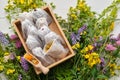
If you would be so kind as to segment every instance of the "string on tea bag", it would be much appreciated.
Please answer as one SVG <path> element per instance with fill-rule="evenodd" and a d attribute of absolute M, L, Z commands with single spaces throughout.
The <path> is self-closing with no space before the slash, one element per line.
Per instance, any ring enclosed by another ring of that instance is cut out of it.
<path fill-rule="evenodd" d="M 35 23 L 37 19 L 43 17 L 45 17 L 47 21 L 47 22 L 49 25 L 52 21 L 52 19 L 50 15 L 44 10 L 40 9 L 37 9 L 32 12 L 34 21 Z"/>
<path fill-rule="evenodd" d="M 39 29 L 44 26 L 48 26 L 48 24 L 46 20 L 46 18 L 42 17 L 40 18 L 38 18 L 36 22 L 36 26 L 38 30 Z"/>
<path fill-rule="evenodd" d="M 64 48 L 64 47 L 58 40 L 54 39 L 54 40 L 48 43 L 44 46 L 44 49 L 43 49 L 46 54 L 47 55 L 48 55 L 54 58 L 55 59 L 61 59 L 65 57 L 67 55 L 69 50 L 66 48 Z"/>
<path fill-rule="evenodd" d="M 33 55 L 37 57 L 42 63 L 44 66 L 47 66 L 55 62 L 55 60 L 49 56 L 45 55 L 45 54 L 42 49 L 41 47 L 37 47 L 33 49 L 32 50 Z"/>

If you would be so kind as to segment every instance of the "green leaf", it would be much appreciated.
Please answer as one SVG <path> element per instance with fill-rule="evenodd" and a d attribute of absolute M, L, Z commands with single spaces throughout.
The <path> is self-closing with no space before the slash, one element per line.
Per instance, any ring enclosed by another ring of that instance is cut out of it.
<path fill-rule="evenodd" d="M 108 77 L 104 75 L 98 75 L 97 78 L 100 79 L 108 79 Z"/>

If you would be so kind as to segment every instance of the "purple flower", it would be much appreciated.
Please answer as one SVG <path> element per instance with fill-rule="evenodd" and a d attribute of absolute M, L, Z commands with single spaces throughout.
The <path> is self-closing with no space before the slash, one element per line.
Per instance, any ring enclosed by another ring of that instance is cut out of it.
<path fill-rule="evenodd" d="M 88 27 L 86 25 L 82 26 L 82 27 L 78 29 L 78 34 L 80 34 Z"/>
<path fill-rule="evenodd" d="M 9 44 L 9 42 L 6 38 L 4 34 L 1 32 L 0 33 L 0 41 L 4 46 L 5 44 L 5 46 Z"/>
<path fill-rule="evenodd" d="M 99 40 L 102 41 L 103 39 L 102 35 L 101 37 L 100 35 Z"/>
<path fill-rule="evenodd" d="M 22 45 L 21 41 L 19 40 L 17 40 L 15 44 L 16 46 L 16 48 L 20 48 Z"/>
<path fill-rule="evenodd" d="M 18 80 L 22 80 L 22 75 L 21 74 L 18 76 Z"/>
<path fill-rule="evenodd" d="M 101 58 L 101 67 L 104 67 L 105 66 L 105 62 L 104 58 L 101 57 L 100 60 Z"/>
<path fill-rule="evenodd" d="M 75 33 L 71 33 L 71 37 L 70 35 L 72 42 L 73 45 L 77 43 L 76 34 Z"/>
<path fill-rule="evenodd" d="M 105 48 L 107 51 L 112 51 L 116 50 L 116 47 L 112 46 L 114 45 L 108 44 L 107 44 Z"/>
<path fill-rule="evenodd" d="M 82 27 L 78 29 L 78 33 L 77 34 L 73 33 L 71 33 L 71 37 L 70 35 L 72 42 L 73 45 L 77 43 L 78 40 L 79 42 L 81 37 L 80 34 L 88 27 L 86 25 L 82 26 Z"/>
<path fill-rule="evenodd" d="M 11 38 L 9 39 L 14 40 L 18 38 L 18 36 L 14 34 L 9 37 Z"/>
<path fill-rule="evenodd" d="M 28 72 L 29 68 L 27 61 L 23 58 L 25 57 L 21 57 L 20 61 L 21 65 L 26 72 L 27 70 Z"/>
<path fill-rule="evenodd" d="M 119 47 L 120 45 L 120 40 L 116 41 L 116 43 Z"/>
<path fill-rule="evenodd" d="M 13 60 L 15 59 L 15 54 L 14 53 L 10 53 L 10 59 Z"/>

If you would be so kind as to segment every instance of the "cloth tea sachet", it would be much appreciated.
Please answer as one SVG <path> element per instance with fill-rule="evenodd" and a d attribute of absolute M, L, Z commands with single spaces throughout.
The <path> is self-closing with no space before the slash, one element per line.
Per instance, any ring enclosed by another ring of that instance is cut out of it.
<path fill-rule="evenodd" d="M 32 11 L 33 17 L 34 22 L 36 22 L 38 18 L 45 17 L 47 21 L 48 25 L 49 24 L 52 22 L 52 19 L 50 15 L 44 10 L 40 9 L 35 9 L 37 10 Z"/>
<path fill-rule="evenodd" d="M 33 21 L 32 13 L 30 12 L 22 12 L 24 13 L 20 13 L 19 16 L 18 16 L 21 22 L 25 20 L 26 19 L 27 19 L 33 24 L 34 24 Z"/>
<path fill-rule="evenodd" d="M 28 29 L 32 26 L 33 26 L 31 22 L 32 21 L 30 21 L 27 19 L 25 19 L 25 20 L 21 22 L 22 30 L 23 38 L 26 39 L 28 35 Z"/>
<path fill-rule="evenodd" d="M 44 49 L 45 54 L 50 56 L 57 60 L 64 58 L 68 53 L 69 50 L 66 48 L 64 48 L 64 47 L 58 40 L 54 39 L 53 41 L 49 42 L 46 44 L 45 45 L 43 51 Z"/>
<path fill-rule="evenodd" d="M 60 36 L 54 32 L 52 31 L 46 35 L 45 36 L 45 42 L 46 44 L 54 40 L 55 39 L 60 42 L 60 43 L 65 44 L 64 40 L 60 37 L 62 36 Z"/>
<path fill-rule="evenodd" d="M 42 43 L 36 36 L 30 35 L 29 34 L 26 40 L 26 44 L 28 48 L 32 51 L 32 49 L 36 48 L 37 47 L 41 47 L 42 49 L 43 45 Z"/>
<path fill-rule="evenodd" d="M 32 50 L 33 55 L 34 55 L 41 61 L 44 66 L 47 66 L 55 62 L 55 60 L 51 57 L 47 55 L 45 55 L 45 54 L 41 48 L 42 47 L 37 47 Z"/>
<path fill-rule="evenodd" d="M 46 20 L 46 18 L 42 17 L 40 18 L 38 18 L 36 22 L 36 25 L 37 29 L 40 29 L 41 27 L 48 26 L 48 24 Z"/>

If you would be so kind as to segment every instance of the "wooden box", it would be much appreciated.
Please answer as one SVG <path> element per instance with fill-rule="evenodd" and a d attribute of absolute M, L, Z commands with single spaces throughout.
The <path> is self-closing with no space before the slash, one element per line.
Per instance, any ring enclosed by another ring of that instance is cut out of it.
<path fill-rule="evenodd" d="M 44 7 L 41 9 L 44 9 L 53 19 L 52 23 L 49 25 L 49 28 L 53 31 L 60 35 L 64 40 L 67 47 L 68 47 L 69 51 L 68 55 L 64 58 L 46 67 L 50 69 L 51 68 L 61 63 L 74 56 L 75 55 L 74 52 L 71 47 L 66 37 L 65 36 L 65 35 L 60 26 L 58 22 L 55 17 L 54 13 L 52 11 L 49 6 Z M 18 35 L 18 37 L 19 37 L 26 52 L 26 53 L 30 53 L 31 54 L 28 48 L 27 47 L 27 46 L 24 39 L 23 38 L 21 27 L 21 23 L 20 20 L 15 20 L 13 23 L 14 28 Z M 34 67 L 35 69 L 36 74 L 40 74 L 41 72 L 41 71 Z"/>

